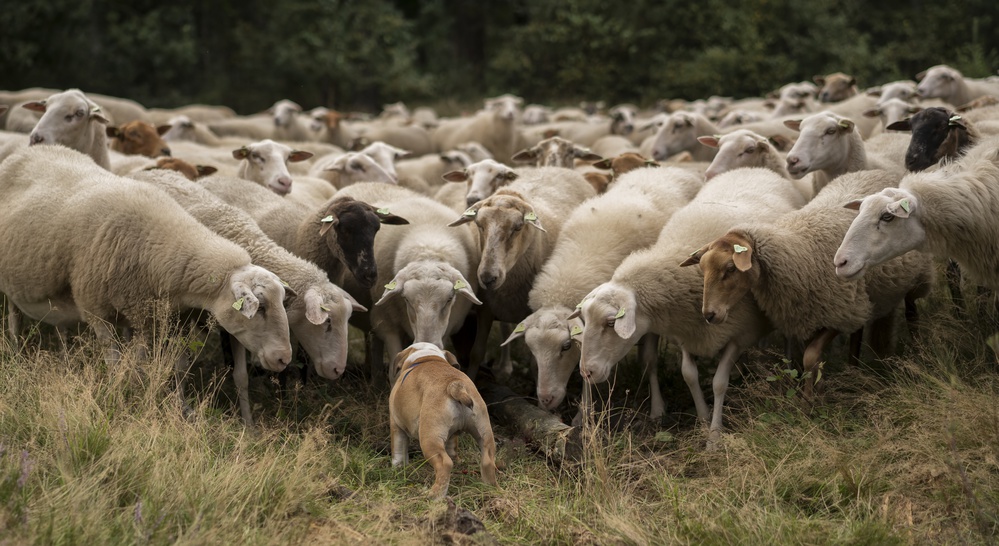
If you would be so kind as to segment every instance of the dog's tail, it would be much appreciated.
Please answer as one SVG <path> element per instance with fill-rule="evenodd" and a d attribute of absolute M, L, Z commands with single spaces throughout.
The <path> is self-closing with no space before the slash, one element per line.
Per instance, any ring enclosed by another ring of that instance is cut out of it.
<path fill-rule="evenodd" d="M 450 397 L 461 404 L 469 408 L 473 408 L 473 400 L 465 388 L 463 382 L 459 381 L 452 381 L 447 387 L 447 392 Z"/>

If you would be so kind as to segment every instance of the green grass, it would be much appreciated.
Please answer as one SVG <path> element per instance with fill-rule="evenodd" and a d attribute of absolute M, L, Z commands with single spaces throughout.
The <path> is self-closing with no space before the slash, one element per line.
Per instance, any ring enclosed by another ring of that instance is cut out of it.
<path fill-rule="evenodd" d="M 258 428 L 247 432 L 238 418 L 232 385 L 211 341 L 190 380 L 189 395 L 197 401 L 193 418 L 182 418 L 172 384 L 169 349 L 142 363 L 129 358 L 111 370 L 85 335 L 64 358 L 39 328 L 20 352 L 0 341 L 0 544 L 421 544 L 450 542 L 540 544 L 989 544 L 999 529 L 999 385 L 995 355 L 984 341 L 996 330 L 986 318 L 955 319 L 948 300 L 939 291 L 923 304 L 923 335 L 914 342 L 901 328 L 898 356 L 854 367 L 843 363 L 843 346 L 835 346 L 822 377 L 817 405 L 804 405 L 780 355 L 764 349 L 751 350 L 729 392 L 722 449 L 705 452 L 706 433 L 690 418 L 690 400 L 671 349 L 663 350 L 662 379 L 669 415 L 659 423 L 647 419 L 646 389 L 631 358 L 620 366 L 615 388 L 599 390 L 615 409 L 602 413 L 586 436 L 587 454 L 582 465 L 561 467 L 548 464 L 512 432 L 494 423 L 500 442 L 500 488 L 487 487 L 478 477 L 478 454 L 470 437 L 462 439 L 450 489 L 451 499 L 483 521 L 488 536 L 456 537 L 447 520 L 448 504 L 426 498 L 434 470 L 416 453 L 406 469 L 392 469 L 388 449 L 387 390 L 372 388 L 357 372 L 331 383 L 312 381 L 283 389 L 266 373 L 251 377 L 251 401 Z M 526 366 L 514 378 L 514 387 L 529 394 Z M 710 384 L 710 370 L 702 370 L 703 384 Z"/>

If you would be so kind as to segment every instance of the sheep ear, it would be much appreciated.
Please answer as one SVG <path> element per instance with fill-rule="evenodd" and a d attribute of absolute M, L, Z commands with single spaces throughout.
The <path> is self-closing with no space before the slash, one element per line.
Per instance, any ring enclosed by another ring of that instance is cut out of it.
<path fill-rule="evenodd" d="M 733 262 L 738 270 L 742 272 L 748 271 L 752 266 L 752 256 L 753 250 L 751 246 L 745 246 L 738 244 L 733 244 L 733 254 L 732 256 Z"/>
<path fill-rule="evenodd" d="M 124 135 L 117 126 L 109 126 L 105 128 L 105 132 L 106 136 L 112 138 L 123 139 Z"/>
<path fill-rule="evenodd" d="M 456 220 L 452 222 L 447 225 L 449 227 L 454 227 L 468 223 L 473 221 L 477 215 L 478 209 L 473 207 L 468 209 Z"/>
<path fill-rule="evenodd" d="M 321 227 L 319 233 L 320 237 L 324 236 L 331 228 L 338 224 L 338 218 L 332 214 L 328 214 L 328 215 L 320 219 Z"/>
<path fill-rule="evenodd" d="M 455 182 L 464 182 L 468 180 L 468 173 L 464 170 L 454 170 L 456 171 L 451 171 L 442 175 L 442 179 L 446 181 Z"/>
<path fill-rule="evenodd" d="M 583 161 L 599 161 L 603 159 L 603 157 L 594 153 L 590 149 L 574 147 L 573 151 L 574 153 L 574 157 Z"/>
<path fill-rule="evenodd" d="M 234 159 L 241 160 L 246 158 L 250 153 L 249 149 L 244 146 L 238 149 L 232 151 L 232 155 Z"/>
<path fill-rule="evenodd" d="M 775 135 L 768 138 L 767 140 L 776 150 L 781 151 L 787 151 L 792 144 L 790 140 L 782 135 Z"/>
<path fill-rule="evenodd" d="M 637 327 L 635 318 L 636 312 L 636 307 L 633 300 L 619 310 L 613 318 L 614 322 L 614 331 L 623 339 L 630 339 L 634 334 Z"/>
<path fill-rule="evenodd" d="M 886 211 L 899 218 L 907 218 L 910 216 L 911 212 L 914 207 L 914 203 L 908 198 L 904 198 L 887 205 Z"/>
<path fill-rule="evenodd" d="M 102 114 L 100 107 L 91 107 L 89 119 L 93 121 L 106 125 L 107 125 L 111 122 Z"/>
<path fill-rule="evenodd" d="M 505 346 L 509 344 L 516 339 L 523 337 L 526 330 L 526 325 L 524 322 L 520 322 L 514 329 L 510 336 L 506 340 L 502 342 L 500 346 Z"/>
<path fill-rule="evenodd" d="M 696 138 L 700 143 L 706 146 L 714 148 L 719 148 L 719 136 L 700 136 Z"/>
<path fill-rule="evenodd" d="M 457 280 L 455 280 L 453 287 L 457 294 L 461 295 L 476 305 L 482 305 L 482 302 L 476 297 L 469 284 L 464 278 L 464 277 L 459 274 Z"/>
<path fill-rule="evenodd" d="M 308 290 L 304 298 L 305 306 L 305 315 L 307 320 L 314 325 L 322 325 L 329 317 L 328 311 L 323 309 L 322 301 L 322 297 L 313 290 Z"/>
<path fill-rule="evenodd" d="M 815 75 L 814 77 L 813 75 L 813 80 L 816 84 L 820 86 L 824 86 L 825 84 L 825 77 L 821 75 Z"/>
<path fill-rule="evenodd" d="M 611 164 L 612 158 L 606 158 L 608 159 L 603 159 L 591 165 L 592 167 L 605 170 L 611 169 Z"/>
<path fill-rule="evenodd" d="M 524 214 L 524 221 L 530 225 L 542 231 L 547 233 L 547 230 L 544 229 L 539 220 L 537 216 L 532 210 Z"/>
<path fill-rule="evenodd" d="M 911 114 L 915 114 L 922 111 L 924 109 L 920 106 L 916 105 L 910 105 L 907 109 L 907 113 Z"/>
<path fill-rule="evenodd" d="M 851 77 L 850 81 L 848 83 L 849 86 L 853 86 L 856 85 L 857 82 L 855 77 Z"/>
<path fill-rule="evenodd" d="M 958 127 L 962 129 L 967 130 L 967 126 L 962 117 L 958 115 L 954 115 L 950 117 L 948 123 L 948 127 Z"/>
<path fill-rule="evenodd" d="M 3 115 L 7 111 L 9 107 L 6 105 L 0 105 L 0 115 Z"/>
<path fill-rule="evenodd" d="M 22 105 L 23 108 L 40 113 L 44 113 L 46 110 L 46 100 L 39 101 L 29 102 Z"/>
<path fill-rule="evenodd" d="M 694 265 L 699 264 L 700 260 L 703 255 L 708 249 L 708 245 L 706 245 L 691 253 L 684 261 L 680 263 L 680 267 L 685 267 Z"/>
<path fill-rule="evenodd" d="M 171 125 L 167 124 L 165 125 L 161 125 L 156 128 L 158 135 L 161 136 L 167 133 L 172 127 Z"/>
<path fill-rule="evenodd" d="M 865 110 L 862 114 L 866 117 L 872 118 L 880 116 L 882 112 L 880 108 L 870 108 L 872 109 Z"/>
<path fill-rule="evenodd" d="M 379 300 L 373 305 L 378 306 L 390 300 L 401 293 L 404 283 L 394 279 L 384 286 L 385 290 Z"/>
<path fill-rule="evenodd" d="M 862 200 L 854 200 L 844 204 L 844 208 L 852 210 L 859 210 L 860 207 L 862 203 Z"/>
<path fill-rule="evenodd" d="M 296 150 L 291 152 L 287 160 L 287 161 L 292 162 L 298 162 L 306 160 L 310 158 L 315 154 L 305 151 Z"/>
<path fill-rule="evenodd" d="M 412 152 L 408 150 L 397 148 L 393 148 L 394 156 L 394 160 L 398 160 L 410 157 L 412 154 Z"/>
<path fill-rule="evenodd" d="M 917 81 L 921 81 L 926 75 L 928 71 L 929 70 L 926 70 L 919 72 L 915 77 Z"/>
<path fill-rule="evenodd" d="M 374 211 L 378 217 L 381 224 L 392 225 L 406 225 L 410 222 L 404 218 L 391 213 L 387 208 L 379 208 Z"/>
<path fill-rule="evenodd" d="M 866 94 L 869 96 L 880 97 L 882 94 L 882 90 L 879 86 L 875 88 L 871 88 L 866 91 Z"/>
<path fill-rule="evenodd" d="M 800 131 L 800 125 L 803 120 L 785 120 L 783 123 L 785 126 L 795 131 Z"/>
<path fill-rule="evenodd" d="M 846 119 L 839 120 L 837 125 L 845 132 L 850 132 L 855 128 L 855 124 L 852 120 Z"/>
<path fill-rule="evenodd" d="M 341 295 L 351 304 L 352 312 L 366 312 L 369 310 L 364 306 L 362 305 L 347 292 L 341 289 Z"/>
<path fill-rule="evenodd" d="M 906 119 L 906 120 L 897 121 L 887 126 L 886 129 L 890 130 L 899 131 L 912 131 L 910 120 Z"/>
<path fill-rule="evenodd" d="M 200 165 L 196 165 L 197 172 L 199 178 L 201 177 L 208 176 L 215 173 L 218 169 L 212 166 Z"/>
<path fill-rule="evenodd" d="M 254 317 L 259 307 L 259 301 L 253 293 L 249 286 L 242 282 L 237 282 L 232 287 L 232 293 L 235 300 L 231 307 L 242 314 L 245 318 L 250 319 Z"/>
<path fill-rule="evenodd" d="M 540 152 L 536 147 L 532 147 L 519 151 L 511 157 L 512 161 L 523 163 L 536 161 L 537 157 Z"/>

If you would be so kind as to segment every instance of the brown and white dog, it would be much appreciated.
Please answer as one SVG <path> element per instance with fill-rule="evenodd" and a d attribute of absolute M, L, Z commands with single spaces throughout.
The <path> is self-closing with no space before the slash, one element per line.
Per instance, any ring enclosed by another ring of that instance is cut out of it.
<path fill-rule="evenodd" d="M 416 343 L 398 353 L 393 363 L 396 373 L 396 381 L 391 392 L 389 402 L 392 451 L 392 466 L 407 465 L 410 439 L 418 436 L 422 453 L 435 469 L 436 479 L 430 493 L 432 497 L 443 497 L 447 493 L 456 445 L 456 434 L 461 431 L 468 432 L 477 440 L 481 454 L 480 470 L 484 482 L 496 486 L 495 442 L 485 403 L 470 379 L 456 367 L 458 363 L 453 355 L 430 343 Z"/>

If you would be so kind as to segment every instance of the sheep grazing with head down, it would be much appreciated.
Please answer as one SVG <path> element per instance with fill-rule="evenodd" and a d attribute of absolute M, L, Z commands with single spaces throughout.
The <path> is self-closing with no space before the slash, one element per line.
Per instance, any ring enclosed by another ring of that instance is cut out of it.
<path fill-rule="evenodd" d="M 912 137 L 905 155 L 905 168 L 913 172 L 925 170 L 944 159 L 957 157 L 980 140 L 979 132 L 971 122 L 960 115 L 940 107 L 932 107 L 917 112 L 909 118 L 891 124 L 888 129 L 900 131 L 912 131 Z"/>
<path fill-rule="evenodd" d="M 884 171 L 860 171 L 839 177 L 799 210 L 766 224 L 743 223 L 698 250 L 694 255 L 704 274 L 703 317 L 713 324 L 724 323 L 731 310 L 749 293 L 775 327 L 789 337 L 805 341 L 804 368 L 806 374 L 805 395 L 811 397 L 819 360 L 827 344 L 839 334 L 857 332 L 869 319 L 892 315 L 899 303 L 906 300 L 910 307 L 915 298 L 926 294 L 932 274 L 932 264 L 926 255 L 912 254 L 901 264 L 893 264 L 873 274 L 867 283 L 852 283 L 838 278 L 828 263 L 852 219 L 852 214 L 841 206 L 845 202 L 897 182 L 900 176 Z M 886 326 L 877 333 L 886 335 L 891 330 Z"/>
<path fill-rule="evenodd" d="M 738 222 L 753 218 L 763 221 L 776 218 L 800 206 L 805 201 L 782 177 L 767 169 L 739 169 L 719 176 L 707 183 L 690 203 L 674 213 L 652 247 L 632 253 L 618 266 L 611 279 L 591 291 L 578 306 L 583 323 L 580 370 L 586 382 L 598 383 L 608 380 L 614 367 L 644 334 L 654 333 L 678 345 L 683 354 L 682 371 L 695 402 L 699 419 L 710 424 L 711 437 L 708 445 L 715 445 L 720 438 L 723 402 L 732 365 L 741 352 L 771 329 L 750 296 L 743 298 L 724 323 L 716 325 L 706 323 L 699 310 L 703 282 L 696 268 L 682 267 L 692 245 L 719 236 Z M 714 380 L 714 411 L 709 413 L 700 386 L 694 356 L 714 357 L 720 353 L 721 357 Z"/>
<path fill-rule="evenodd" d="M 533 312 L 523 320 L 503 344 L 508 344 L 520 337 L 524 338 L 537 364 L 537 390 L 539 406 L 551 411 L 563 401 L 570 376 L 579 364 L 579 348 L 573 341 L 582 330 L 582 321 L 568 318 L 577 303 L 594 287 L 610 279 L 618 265 L 632 252 L 651 245 L 673 213 L 691 200 L 701 188 L 702 183 L 698 175 L 676 168 L 634 170 L 621 177 L 607 193 L 588 200 L 575 209 L 563 226 L 552 253 L 535 280 L 529 295 L 529 305 Z M 659 391 L 656 369 L 657 350 L 643 355 L 649 370 L 649 380 L 653 395 L 652 417 L 661 417 L 664 409 Z"/>
<path fill-rule="evenodd" d="M 99 106 L 78 89 L 72 89 L 53 95 L 44 100 L 25 103 L 22 108 L 43 113 L 29 136 L 29 145 L 48 144 L 60 144 L 90 156 L 96 164 L 110 171 L 111 166 L 108 151 L 106 127 L 110 123 Z"/>
<path fill-rule="evenodd" d="M 845 279 L 855 279 L 865 275 L 878 265 L 916 249 L 924 250 L 938 256 L 953 259 L 960 265 L 962 272 L 975 282 L 999 290 L 999 224 L 995 221 L 999 214 L 999 139 L 993 138 L 970 150 L 966 156 L 935 171 L 923 171 L 905 176 L 897 188 L 887 188 L 842 202 L 859 211 L 842 240 L 834 259 L 836 274 Z"/>
<path fill-rule="evenodd" d="M 106 346 L 109 361 L 117 361 L 118 354 L 110 345 L 115 327 L 132 327 L 144 337 L 152 334 L 155 309 L 149 301 L 160 301 L 172 311 L 208 310 L 220 325 L 259 357 L 266 368 L 280 372 L 290 362 L 292 351 L 284 306 L 285 290 L 276 274 L 251 263 L 250 255 L 242 248 L 207 229 L 162 191 L 112 175 L 78 152 L 59 146 L 29 147 L 6 159 L 0 168 L 2 184 L 0 231 L 5 234 L 0 246 L 0 288 L 11 304 L 31 317 L 60 327 L 85 321 Z M 184 353 L 175 364 L 178 374 L 185 374 L 189 361 Z M 73 218 L 73 229 L 65 229 L 51 219 L 62 217 Z"/>

